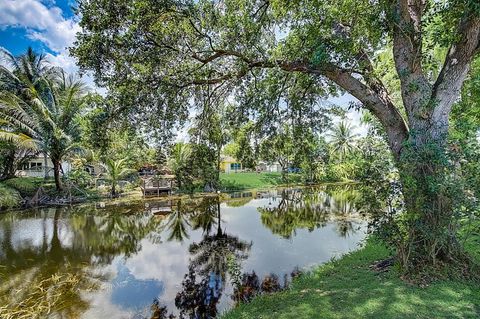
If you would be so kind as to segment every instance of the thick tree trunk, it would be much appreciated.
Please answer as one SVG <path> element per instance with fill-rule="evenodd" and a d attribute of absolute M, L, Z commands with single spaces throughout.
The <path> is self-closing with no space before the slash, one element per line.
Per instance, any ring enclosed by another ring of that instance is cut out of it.
<path fill-rule="evenodd" d="M 54 177 L 55 181 L 56 189 L 58 192 L 62 191 L 62 185 L 60 173 L 61 169 L 61 164 L 59 160 L 53 159 L 52 160 L 54 168 Z"/>
<path fill-rule="evenodd" d="M 456 237 L 456 220 L 454 216 L 454 200 L 455 191 L 451 186 L 457 184 L 451 180 L 455 177 L 450 170 L 446 152 L 446 145 L 448 130 L 448 126 L 445 122 L 432 125 L 430 121 L 422 119 L 414 119 L 411 125 L 413 129 L 400 157 L 398 164 L 403 190 L 405 205 L 405 212 L 402 220 L 404 224 L 400 226 L 405 232 L 398 242 L 397 252 L 400 263 L 406 273 L 420 273 L 431 268 L 437 268 L 456 260 L 461 256 L 461 250 Z"/>
<path fill-rule="evenodd" d="M 44 179 L 48 179 L 49 175 L 48 177 L 48 158 L 46 153 L 43 154 L 44 160 Z"/>
<path fill-rule="evenodd" d="M 112 184 L 111 194 L 112 198 L 115 198 L 117 194 L 116 189 L 116 182 L 115 180 Z"/>

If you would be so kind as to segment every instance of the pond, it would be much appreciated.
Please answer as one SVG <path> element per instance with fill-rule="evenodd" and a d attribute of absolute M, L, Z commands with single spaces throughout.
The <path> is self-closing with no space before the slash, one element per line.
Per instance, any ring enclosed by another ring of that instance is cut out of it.
<path fill-rule="evenodd" d="M 221 200 L 217 197 L 170 201 L 164 200 L 109 207 L 100 204 L 83 206 L 47 208 L 0 214 L 0 305 L 0 317 L 25 318 L 41 317 L 66 318 L 166 318 L 171 314 L 178 318 L 212 318 L 239 303 L 248 300 L 257 293 L 277 290 L 286 285 L 299 270 L 304 270 L 355 249 L 365 236 L 367 224 L 358 205 L 359 192 L 349 186 L 331 189 L 323 188 L 283 189 L 229 194 Z"/>

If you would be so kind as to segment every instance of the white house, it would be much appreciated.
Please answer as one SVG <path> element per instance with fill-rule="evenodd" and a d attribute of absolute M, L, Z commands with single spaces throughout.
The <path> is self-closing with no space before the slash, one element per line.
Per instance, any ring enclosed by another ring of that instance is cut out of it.
<path fill-rule="evenodd" d="M 268 172 L 282 172 L 282 168 L 280 164 L 277 162 L 273 162 L 275 163 L 268 163 L 265 170 Z"/>
<path fill-rule="evenodd" d="M 32 158 L 28 162 L 23 165 L 22 169 L 16 171 L 16 175 L 22 177 L 45 177 L 45 157 L 41 154 L 37 156 Z M 53 177 L 54 175 L 53 167 L 53 163 L 49 157 L 47 157 L 46 162 L 47 173 L 48 177 Z M 67 161 L 63 161 L 61 167 L 62 165 L 62 170 L 64 174 L 68 174 L 72 169 L 72 165 Z"/>

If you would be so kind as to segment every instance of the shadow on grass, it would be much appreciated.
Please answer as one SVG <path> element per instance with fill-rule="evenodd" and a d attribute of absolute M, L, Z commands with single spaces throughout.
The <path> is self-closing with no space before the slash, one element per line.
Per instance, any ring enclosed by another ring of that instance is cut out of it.
<path fill-rule="evenodd" d="M 374 261 L 382 259 L 388 256 L 388 251 L 378 244 L 368 243 L 366 248 L 350 254 L 339 260 L 331 262 L 316 269 L 309 274 L 297 279 L 289 290 L 277 294 L 261 296 L 249 304 L 242 305 L 223 317 L 228 319 L 237 318 L 416 318 L 480 318 L 480 288 L 477 283 L 457 281 L 440 281 L 423 288 L 407 284 L 400 279 L 393 269 L 386 273 L 377 273 L 368 268 Z"/>

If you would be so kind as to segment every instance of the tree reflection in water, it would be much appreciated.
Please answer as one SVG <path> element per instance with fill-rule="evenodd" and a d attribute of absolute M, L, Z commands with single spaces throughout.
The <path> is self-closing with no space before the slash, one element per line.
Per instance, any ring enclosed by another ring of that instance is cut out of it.
<path fill-rule="evenodd" d="M 139 251 L 140 241 L 159 226 L 159 221 L 151 216 L 126 216 L 118 212 L 114 213 L 107 212 L 92 214 L 79 213 L 78 208 L 50 208 L 36 211 L 33 217 L 41 218 L 41 244 L 35 244 L 33 238 L 20 241 L 14 240 L 13 227 L 20 225 L 25 216 L 13 212 L 4 217 L 0 225 L 1 238 L 0 269 L 0 302 L 3 306 L 0 310 L 0 318 L 30 318 L 43 317 L 53 314 L 66 318 L 78 318 L 89 306 L 88 302 L 82 298 L 82 293 L 99 287 L 97 277 L 91 271 L 91 265 L 109 265 L 114 257 L 122 254 L 128 256 Z M 65 223 L 65 218 L 71 218 L 70 223 Z"/>
<path fill-rule="evenodd" d="M 217 304 L 221 297 L 229 270 L 228 266 L 232 259 L 237 264 L 248 257 L 248 252 L 253 244 L 241 240 L 237 237 L 229 235 L 222 230 L 220 202 L 218 198 L 210 198 L 204 200 L 200 209 L 195 213 L 191 215 L 196 222 L 195 225 L 202 225 L 203 233 L 203 239 L 198 243 L 192 243 L 189 248 L 191 256 L 190 260 L 189 273 L 186 275 L 182 284 L 183 289 L 176 296 L 175 303 L 180 312 L 180 318 L 214 318 L 217 313 Z M 216 224 L 216 231 L 211 233 L 214 224 Z M 197 284 L 197 276 L 200 278 Z"/>
<path fill-rule="evenodd" d="M 188 219 L 190 212 L 187 207 L 183 205 L 181 200 L 178 200 L 176 209 L 173 212 L 169 214 L 167 221 L 166 228 L 169 232 L 168 240 L 171 241 L 173 240 L 181 242 L 185 239 L 189 239 L 188 227 L 190 227 L 190 223 Z"/>
<path fill-rule="evenodd" d="M 25 214 L 12 213 L 3 215 L 0 220 L 0 305 L 0 318 L 25 318 L 53 316 L 68 318 L 78 318 L 90 307 L 83 292 L 98 289 L 103 279 L 92 271 L 111 264 L 117 256 L 131 257 L 141 251 L 141 241 L 146 239 L 155 244 L 161 244 L 161 236 L 170 241 L 182 242 L 188 239 L 191 231 L 201 231 L 201 239 L 194 241 L 188 246 L 189 262 L 188 272 L 181 283 L 181 290 L 176 294 L 175 305 L 178 310 L 168 309 L 156 298 L 151 305 L 149 318 L 173 318 L 172 310 L 182 318 L 214 318 L 226 286 L 231 286 L 233 294 L 229 296 L 236 304 L 250 301 L 255 295 L 277 291 L 284 288 L 288 284 L 290 277 L 280 278 L 274 273 L 260 279 L 255 272 L 242 272 L 242 264 L 248 258 L 253 243 L 244 240 L 225 231 L 219 197 L 206 197 L 199 201 L 177 201 L 172 207 L 172 213 L 155 215 L 143 206 L 122 206 L 96 211 L 83 207 L 44 209 Z M 276 234 L 286 238 L 295 237 L 297 229 L 302 228 L 312 231 L 333 222 L 340 236 L 346 236 L 354 232 L 356 223 L 350 218 L 363 212 L 358 200 L 359 194 L 356 190 L 343 187 L 336 189 L 283 189 L 280 196 L 270 200 L 274 205 L 258 208 L 262 224 Z M 15 233 L 33 225 L 28 223 L 35 223 L 36 229 L 31 232 L 40 235 L 35 239 L 23 238 Z M 293 272 L 291 278 L 299 273 Z M 128 293 L 121 297 L 128 298 Z"/>
<path fill-rule="evenodd" d="M 363 209 L 359 206 L 360 192 L 355 188 L 342 186 L 342 188 L 332 188 L 328 189 L 310 188 L 282 189 L 279 197 L 272 201 L 269 206 L 257 208 L 261 214 L 261 222 L 275 234 L 288 238 L 295 236 L 298 229 L 306 229 L 310 232 L 318 228 L 324 227 L 329 222 L 335 223 L 337 232 L 343 237 L 353 233 L 357 230 L 355 218 L 363 214 Z"/>

